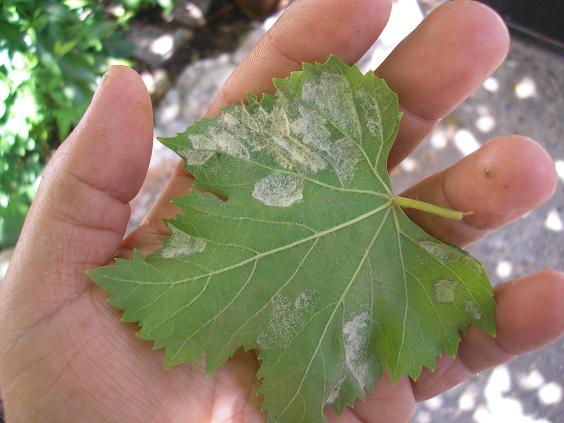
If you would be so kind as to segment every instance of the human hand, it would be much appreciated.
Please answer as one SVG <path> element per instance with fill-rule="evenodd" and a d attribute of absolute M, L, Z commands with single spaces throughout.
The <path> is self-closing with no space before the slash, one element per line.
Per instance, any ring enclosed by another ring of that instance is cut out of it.
<path fill-rule="evenodd" d="M 135 326 L 119 322 L 119 312 L 106 304 L 104 293 L 84 276 L 84 271 L 108 263 L 116 254 L 125 255 L 134 247 L 148 252 L 160 246 L 167 233 L 160 219 L 178 212 L 168 201 L 186 191 L 192 180 L 181 165 L 143 225 L 123 241 L 130 210 L 128 202 L 138 193 L 147 169 L 152 143 L 152 115 L 149 97 L 140 78 L 128 68 L 118 67 L 110 69 L 83 120 L 51 160 L 17 246 L 8 274 L 0 287 L 0 332 L 4 337 L 0 350 L 0 383 L 8 422 L 178 422 L 264 422 L 256 392 L 258 362 L 253 354 L 240 352 L 222 368 L 206 379 L 202 365 L 184 365 L 165 371 L 162 353 L 134 337 Z M 502 61 L 508 49 L 508 33 L 499 18 L 483 5 L 460 0 L 441 7 L 396 49 L 377 71 L 398 94 L 404 115 L 398 138 L 390 156 L 389 167 L 394 167 L 420 142 L 436 123 L 475 89 Z M 563 334 L 564 276 L 548 270 L 496 287 L 498 336 L 494 339 L 473 327 L 464 335 L 457 359 L 441 358 L 434 372 L 425 371 L 416 383 L 402 377 L 394 387 L 386 377 L 377 382 L 374 392 L 338 417 L 327 408 L 330 422 L 407 422 L 417 401 L 432 397 L 480 371 L 547 344 Z M 431 176 L 403 194 L 445 207 L 476 212 L 460 223 L 408 210 L 409 215 L 429 233 L 447 242 L 463 245 L 512 220 L 542 203 L 552 194 L 556 181 L 550 156 L 534 142 L 519 136 L 499 137 L 450 168 Z M 388 18 L 391 0 L 297 0 L 226 83 L 210 112 L 213 116 L 224 105 L 241 100 L 246 91 L 258 93 L 272 90 L 271 78 L 286 76 L 303 62 L 324 61 L 331 52 L 353 64 L 375 40 Z"/>

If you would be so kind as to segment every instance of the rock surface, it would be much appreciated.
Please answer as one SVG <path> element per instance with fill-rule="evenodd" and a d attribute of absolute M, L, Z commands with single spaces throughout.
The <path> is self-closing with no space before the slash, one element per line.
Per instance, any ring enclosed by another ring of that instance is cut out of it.
<path fill-rule="evenodd" d="M 128 40 L 134 44 L 133 57 L 140 62 L 152 67 L 158 67 L 171 58 L 174 53 L 191 39 L 193 34 L 189 29 L 183 28 L 177 28 L 170 30 L 165 29 L 159 26 L 148 24 L 133 24 L 128 33 Z"/>

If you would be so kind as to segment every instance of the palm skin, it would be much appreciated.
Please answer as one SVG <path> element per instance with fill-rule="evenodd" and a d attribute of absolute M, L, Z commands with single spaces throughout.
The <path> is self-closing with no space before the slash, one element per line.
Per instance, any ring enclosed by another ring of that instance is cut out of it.
<path fill-rule="evenodd" d="M 106 263 L 116 255 L 126 256 L 133 247 L 149 252 L 160 246 L 166 233 L 160 218 L 177 213 L 169 200 L 187 190 L 192 178 L 179 167 L 162 197 L 140 227 L 124 240 L 123 236 L 129 216 L 129 202 L 139 190 L 147 169 L 152 139 L 152 115 L 149 97 L 139 77 L 128 68 L 114 67 L 107 73 L 84 119 L 51 160 L 0 291 L 0 332 L 4 341 L 0 347 L 0 384 L 8 422 L 265 422 L 256 393 L 256 355 L 239 351 L 222 369 L 206 377 L 201 365 L 184 365 L 165 371 L 162 353 L 134 337 L 136 326 L 119 322 L 120 313 L 107 304 L 105 294 L 84 275 L 84 271 Z M 507 51 L 507 32 L 498 17 L 486 7 L 467 1 L 456 1 L 438 9 L 394 51 L 377 71 L 398 94 L 405 117 L 388 163 L 392 168 L 420 142 L 436 122 L 467 96 L 500 64 Z M 494 340 L 473 327 L 464 335 L 457 359 L 441 357 L 434 372 L 425 370 L 416 383 L 403 377 L 394 387 L 386 377 L 377 382 L 374 392 L 338 417 L 327 408 L 330 422 L 408 422 L 416 401 L 432 397 L 482 370 L 554 341 L 564 330 L 564 276 L 548 270 L 496 287 L 498 335 Z M 410 216 L 431 235 L 461 246 L 512 220 L 545 201 L 554 191 L 556 180 L 550 156 L 533 141 L 516 135 L 495 139 L 454 166 L 430 177 L 404 193 L 443 206 L 476 212 L 464 222 L 453 222 L 410 211 Z M 285 77 L 303 61 L 323 61 L 331 52 L 353 64 L 375 40 L 389 16 L 390 0 L 297 0 L 227 82 L 209 114 L 213 115 L 227 103 L 238 101 L 246 91 L 258 93 L 272 90 L 271 77 Z"/>

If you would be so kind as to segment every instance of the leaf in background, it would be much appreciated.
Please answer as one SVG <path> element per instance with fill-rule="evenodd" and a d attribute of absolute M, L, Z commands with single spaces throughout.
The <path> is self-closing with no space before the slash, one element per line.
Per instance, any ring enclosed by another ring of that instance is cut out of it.
<path fill-rule="evenodd" d="M 434 239 L 409 220 L 393 200 L 385 163 L 398 129 L 400 117 L 396 95 L 372 73 L 364 75 L 333 57 L 324 64 L 304 64 L 303 71 L 292 73 L 288 79 L 275 81 L 276 95 L 265 95 L 260 102 L 251 95 L 247 106 L 229 106 L 216 120 L 202 119 L 176 137 L 163 142 L 183 157 L 199 188 L 227 197 L 226 203 L 211 194 L 195 190 L 173 202 L 186 213 L 168 222 L 172 234 L 162 250 L 145 258 L 135 252 L 133 260 L 117 260 L 116 265 L 95 270 L 90 276 L 111 295 L 110 303 L 124 311 L 123 320 L 141 324 L 140 337 L 166 349 L 166 366 L 200 361 L 205 353 L 207 371 L 218 369 L 239 348 L 260 350 L 259 391 L 270 422 L 324 422 L 323 406 L 330 403 L 338 412 L 371 389 L 376 378 L 387 368 L 394 380 L 405 374 L 417 378 L 423 365 L 432 369 L 441 350 L 454 356 L 459 342 L 458 332 L 472 323 L 490 333 L 494 333 L 494 302 L 488 278 L 479 262 L 461 250 Z"/>
<path fill-rule="evenodd" d="M 63 56 L 70 51 L 75 47 L 78 41 L 78 39 L 73 39 L 66 42 L 62 43 L 58 40 L 55 42 L 54 47 L 54 52 L 56 56 L 61 57 Z"/>

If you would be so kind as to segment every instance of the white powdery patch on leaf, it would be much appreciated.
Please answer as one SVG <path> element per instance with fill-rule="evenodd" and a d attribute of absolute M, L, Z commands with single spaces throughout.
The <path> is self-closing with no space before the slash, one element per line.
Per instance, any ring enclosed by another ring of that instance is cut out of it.
<path fill-rule="evenodd" d="M 261 105 L 255 105 L 254 110 L 250 111 L 250 106 L 233 107 L 219 117 L 210 127 L 208 136 L 212 138 L 211 128 L 215 128 L 219 132 L 227 134 L 228 139 L 236 139 L 239 144 L 249 155 L 246 159 L 255 159 L 251 153 L 262 152 L 269 156 L 276 164 L 286 169 L 304 171 L 315 174 L 326 167 L 326 162 L 321 157 L 302 142 L 301 137 L 297 137 L 292 133 L 288 112 L 291 108 L 283 95 L 279 94 L 277 102 L 270 112 Z M 228 151 L 223 148 L 223 152 L 234 157 L 242 157 L 239 150 L 232 152 Z"/>
<path fill-rule="evenodd" d="M 379 108 L 374 98 L 365 91 L 361 90 L 357 90 L 355 93 L 355 98 L 359 103 L 361 107 L 361 112 L 364 116 L 364 120 L 366 123 L 368 131 L 372 136 L 381 137 L 382 133 L 381 122 L 381 118 Z"/>
<path fill-rule="evenodd" d="M 456 284 L 454 281 L 446 280 L 440 280 L 434 284 L 433 288 L 436 301 L 440 303 L 452 303 L 455 298 L 455 290 Z"/>
<path fill-rule="evenodd" d="M 465 255 L 458 254 L 458 252 L 446 244 L 441 244 L 436 242 L 420 241 L 418 245 L 439 261 L 446 264 L 462 263 L 467 266 L 471 267 L 474 271 L 479 273 L 483 271 L 482 265 L 478 262 L 470 257 Z"/>
<path fill-rule="evenodd" d="M 558 176 L 561 181 L 564 181 L 564 160 L 556 160 L 555 163 L 555 168 Z"/>
<path fill-rule="evenodd" d="M 252 195 L 257 200 L 268 206 L 279 207 L 289 207 L 298 201 L 303 200 L 303 179 L 289 175 L 274 173 L 256 182 Z"/>
<path fill-rule="evenodd" d="M 445 246 L 438 243 L 426 241 L 419 241 L 418 245 L 432 255 L 442 262 L 449 262 L 453 255 Z"/>
<path fill-rule="evenodd" d="M 361 159 L 362 156 L 357 147 L 349 138 L 341 138 L 335 142 L 334 147 L 329 153 L 329 158 L 331 162 L 336 169 L 341 181 L 346 184 L 351 181 L 354 175 L 354 170 Z"/>
<path fill-rule="evenodd" d="M 330 120 L 337 129 L 344 134 L 351 134 L 354 139 L 361 139 L 361 126 L 357 114 L 349 83 L 343 75 L 327 73 L 303 84 L 302 96 L 303 100 L 311 104 L 328 119 Z M 335 98 L 340 100 L 329 102 L 325 101 L 326 98 Z"/>
<path fill-rule="evenodd" d="M 208 134 L 194 134 L 189 137 L 193 147 L 196 150 L 205 150 L 209 152 L 222 152 L 230 156 L 246 159 L 250 159 L 250 154 L 248 149 L 242 142 L 237 139 L 230 133 L 210 125 Z"/>
<path fill-rule="evenodd" d="M 343 375 L 331 391 L 328 397 L 327 396 L 326 404 L 334 404 L 338 398 L 344 382 L 346 378 L 346 374 L 343 374 Z"/>
<path fill-rule="evenodd" d="M 262 132 L 266 137 L 266 141 L 261 148 L 269 153 L 278 164 L 288 169 L 301 170 L 311 173 L 316 173 L 326 168 L 326 162 L 320 155 L 313 151 L 304 143 L 300 137 L 296 137 L 292 132 L 292 125 L 287 110 L 292 109 L 288 104 L 288 100 L 281 94 L 279 100 L 273 108 L 271 112 L 267 113 L 262 107 L 258 110 L 263 113 L 257 113 L 256 118 L 261 126 L 270 129 L 270 134 L 267 135 Z"/>
<path fill-rule="evenodd" d="M 189 255 L 201 252 L 205 249 L 206 242 L 200 238 L 188 235 L 174 226 L 170 225 L 169 227 L 171 231 L 171 237 L 170 237 L 161 251 L 161 257 L 166 258 L 174 258 L 180 256 Z"/>
<path fill-rule="evenodd" d="M 206 162 L 213 156 L 214 152 L 205 150 L 198 150 L 187 148 L 178 153 L 185 161 L 187 165 L 196 166 L 202 165 Z"/>
<path fill-rule="evenodd" d="M 362 388 L 366 387 L 369 381 L 369 369 L 366 357 L 366 347 L 368 339 L 368 324 L 370 318 L 368 312 L 363 312 L 355 317 L 344 325 L 343 330 L 345 345 L 345 351 L 346 363 L 348 368 Z"/>
<path fill-rule="evenodd" d="M 302 137 L 302 142 L 320 152 L 325 159 L 330 162 L 342 183 L 347 184 L 352 180 L 356 166 L 362 157 L 358 147 L 353 141 L 346 137 L 341 138 L 335 141 L 331 141 L 331 134 L 326 127 L 329 123 L 325 118 L 314 112 L 310 111 L 302 105 L 298 109 L 301 117 L 293 121 L 290 125 L 291 133 L 298 137 Z"/>
<path fill-rule="evenodd" d="M 548 230 L 556 232 L 561 232 L 564 226 L 557 210 L 555 209 L 551 209 L 547 215 L 545 222 L 545 226 Z"/>
<path fill-rule="evenodd" d="M 475 302 L 471 301 L 467 301 L 465 304 L 465 308 L 468 313 L 475 319 L 478 320 L 482 318 L 481 314 Z"/>
<path fill-rule="evenodd" d="M 310 289 L 306 289 L 297 296 L 293 302 L 284 296 L 279 294 L 272 299 L 272 317 L 267 327 L 261 333 L 257 339 L 259 346 L 264 350 L 275 347 L 283 347 L 289 344 L 296 333 L 300 331 L 304 324 L 304 319 L 306 311 L 312 306 L 313 296 L 313 291 Z"/>

